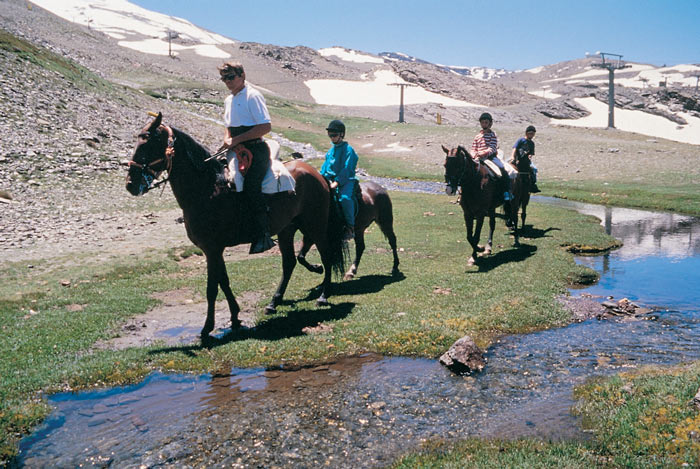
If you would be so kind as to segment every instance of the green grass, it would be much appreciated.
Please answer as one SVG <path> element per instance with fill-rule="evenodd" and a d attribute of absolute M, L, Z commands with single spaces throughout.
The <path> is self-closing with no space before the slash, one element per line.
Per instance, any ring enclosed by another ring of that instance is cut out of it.
<path fill-rule="evenodd" d="M 528 218 L 534 224 L 520 249 L 514 249 L 501 221 L 495 237 L 495 254 L 484 259 L 480 267 L 465 267 L 468 251 L 460 209 L 448 197 L 392 193 L 403 277 L 391 277 L 391 253 L 376 225 L 367 233 L 367 249 L 356 280 L 336 284 L 331 308 L 317 308 L 311 291 L 322 278 L 297 268 L 285 298 L 293 301 L 282 305 L 275 316 L 258 316 L 256 329 L 233 333 L 208 348 L 186 346 L 164 349 L 132 349 L 125 351 L 99 351 L 92 348 L 95 341 L 113 336 L 126 319 L 157 304 L 150 294 L 186 287 L 205 297 L 205 269 L 182 266 L 175 260 L 199 254 L 195 248 L 169 250 L 102 265 L 89 262 L 90 254 L 65 260 L 37 261 L 30 270 L 26 262 L 8 265 L 1 271 L 4 281 L 0 288 L 0 318 L 3 324 L 0 339 L 0 428 L 3 457 L 13 454 L 16 442 L 49 412 L 37 393 L 138 381 L 151 369 L 200 372 L 230 366 L 260 366 L 290 362 L 305 363 L 368 351 L 394 355 L 437 357 L 462 335 L 471 334 L 483 348 L 500 334 L 525 332 L 568 323 L 570 319 L 554 299 L 571 283 L 584 279 L 593 272 L 575 265 L 566 247 L 584 244 L 610 248 L 616 244 L 592 218 L 554 207 L 533 205 Z M 247 291 L 263 293 L 259 310 L 268 302 L 280 276 L 280 262 L 278 255 L 228 263 L 228 268 L 235 294 Z M 302 328 L 321 322 L 331 325 L 333 333 L 311 336 L 300 333 Z M 312 262 L 319 260 L 314 250 L 308 255 Z M 436 286 L 451 294 L 433 293 Z M 77 312 L 69 305 L 82 305 Z M 205 307 L 201 304 L 203 325 Z"/>
<path fill-rule="evenodd" d="M 584 426 L 594 430 L 597 436 L 594 446 L 597 453 L 608 458 L 613 467 L 681 467 L 684 463 L 689 467 L 698 467 L 700 463 L 700 410 L 689 403 L 700 387 L 700 361 L 690 365 L 667 369 L 647 368 L 609 378 L 596 379 L 577 389 L 576 395 L 581 401 L 576 411 L 583 416 Z"/>
<path fill-rule="evenodd" d="M 534 440 L 503 441 L 471 439 L 454 444 L 437 441 L 424 444 L 420 452 L 407 455 L 401 458 L 390 467 L 394 469 L 432 468 L 452 469 L 473 468 L 577 468 L 584 469 L 598 465 L 596 455 L 582 443 L 561 443 L 549 444 Z"/>
<path fill-rule="evenodd" d="M 546 181 L 539 185 L 543 191 L 543 195 L 547 195 L 590 203 L 606 205 L 634 207 L 656 210 L 678 212 L 693 215 L 700 215 L 700 188 L 694 184 L 662 185 L 620 183 L 605 183 L 593 181 L 570 181 L 566 182 Z"/>

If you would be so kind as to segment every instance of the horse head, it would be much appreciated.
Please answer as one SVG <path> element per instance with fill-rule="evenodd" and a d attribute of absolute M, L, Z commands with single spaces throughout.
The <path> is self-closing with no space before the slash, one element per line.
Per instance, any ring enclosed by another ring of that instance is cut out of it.
<path fill-rule="evenodd" d="M 442 144 L 442 148 L 446 155 L 444 164 L 445 170 L 446 193 L 449 195 L 454 195 L 457 191 L 457 186 L 462 185 L 466 172 L 472 161 L 471 156 L 465 148 L 461 146 L 449 149 Z"/>
<path fill-rule="evenodd" d="M 515 155 L 514 165 L 518 171 L 518 172 L 522 173 L 526 173 L 530 171 L 530 167 L 531 161 L 527 151 L 523 149 L 519 149 Z"/>
<path fill-rule="evenodd" d="M 126 189 L 133 195 L 142 195 L 153 187 L 153 181 L 158 178 L 161 173 L 169 168 L 170 160 L 168 149 L 172 146 L 172 133 L 166 126 L 162 125 L 162 114 L 158 113 L 153 121 L 142 129 L 138 136 L 135 151 L 128 165 L 128 171 L 126 179 Z"/>

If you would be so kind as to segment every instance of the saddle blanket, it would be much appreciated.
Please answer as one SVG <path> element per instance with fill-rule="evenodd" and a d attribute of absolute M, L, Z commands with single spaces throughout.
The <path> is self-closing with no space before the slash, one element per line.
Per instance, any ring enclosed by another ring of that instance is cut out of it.
<path fill-rule="evenodd" d="M 270 150 L 271 166 L 263 180 L 262 185 L 262 192 L 269 194 L 295 190 L 295 181 L 286 167 L 278 158 L 279 155 L 280 145 L 276 140 L 264 139 Z M 243 190 L 244 177 L 239 170 L 238 157 L 234 151 L 228 151 L 227 156 L 230 182 L 234 183 L 237 193 Z"/>

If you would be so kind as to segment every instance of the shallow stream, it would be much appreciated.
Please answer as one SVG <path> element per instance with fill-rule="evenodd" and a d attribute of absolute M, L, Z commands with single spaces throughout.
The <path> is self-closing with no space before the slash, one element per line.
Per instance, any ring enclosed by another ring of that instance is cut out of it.
<path fill-rule="evenodd" d="M 58 394 L 48 398 L 56 410 L 41 428 L 21 442 L 19 464 L 31 467 L 104 466 L 133 467 L 215 465 L 282 467 L 375 467 L 390 463 L 397 456 L 429 438 L 463 438 L 469 436 L 537 436 L 554 439 L 587 437 L 570 413 L 573 387 L 592 375 L 613 373 L 644 364 L 665 365 L 700 358 L 700 218 L 590 205 L 537 197 L 534 201 L 570 207 L 600 217 L 607 231 L 624 242 L 623 248 L 597 257 L 582 257 L 577 260 L 601 272 L 598 284 L 572 295 L 584 293 L 603 297 L 626 298 L 655 310 L 644 320 L 593 320 L 527 335 L 505 337 L 489 350 L 486 371 L 471 377 L 455 376 L 433 360 L 383 357 L 372 355 L 343 359 L 335 363 L 293 370 L 236 369 L 217 375 L 165 375 L 155 372 L 139 385 L 73 394 Z"/>

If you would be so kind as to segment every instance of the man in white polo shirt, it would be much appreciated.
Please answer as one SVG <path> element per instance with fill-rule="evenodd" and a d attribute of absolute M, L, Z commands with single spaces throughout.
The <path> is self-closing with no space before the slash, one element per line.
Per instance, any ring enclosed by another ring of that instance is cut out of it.
<path fill-rule="evenodd" d="M 261 138 L 271 130 L 271 123 L 264 97 L 258 90 L 246 85 L 244 68 L 239 62 L 227 62 L 218 68 L 221 78 L 231 93 L 225 100 L 224 122 L 226 126 L 226 135 L 221 149 L 229 149 L 228 160 L 232 159 L 232 152 L 239 154 L 239 165 L 246 159 L 242 157 L 249 152 L 253 155 L 245 172 L 243 193 L 247 195 L 256 227 L 256 238 L 251 244 L 250 253 L 260 253 L 272 248 L 275 244 L 270 235 L 268 209 L 261 188 L 262 182 L 271 164 L 269 147 Z"/>

